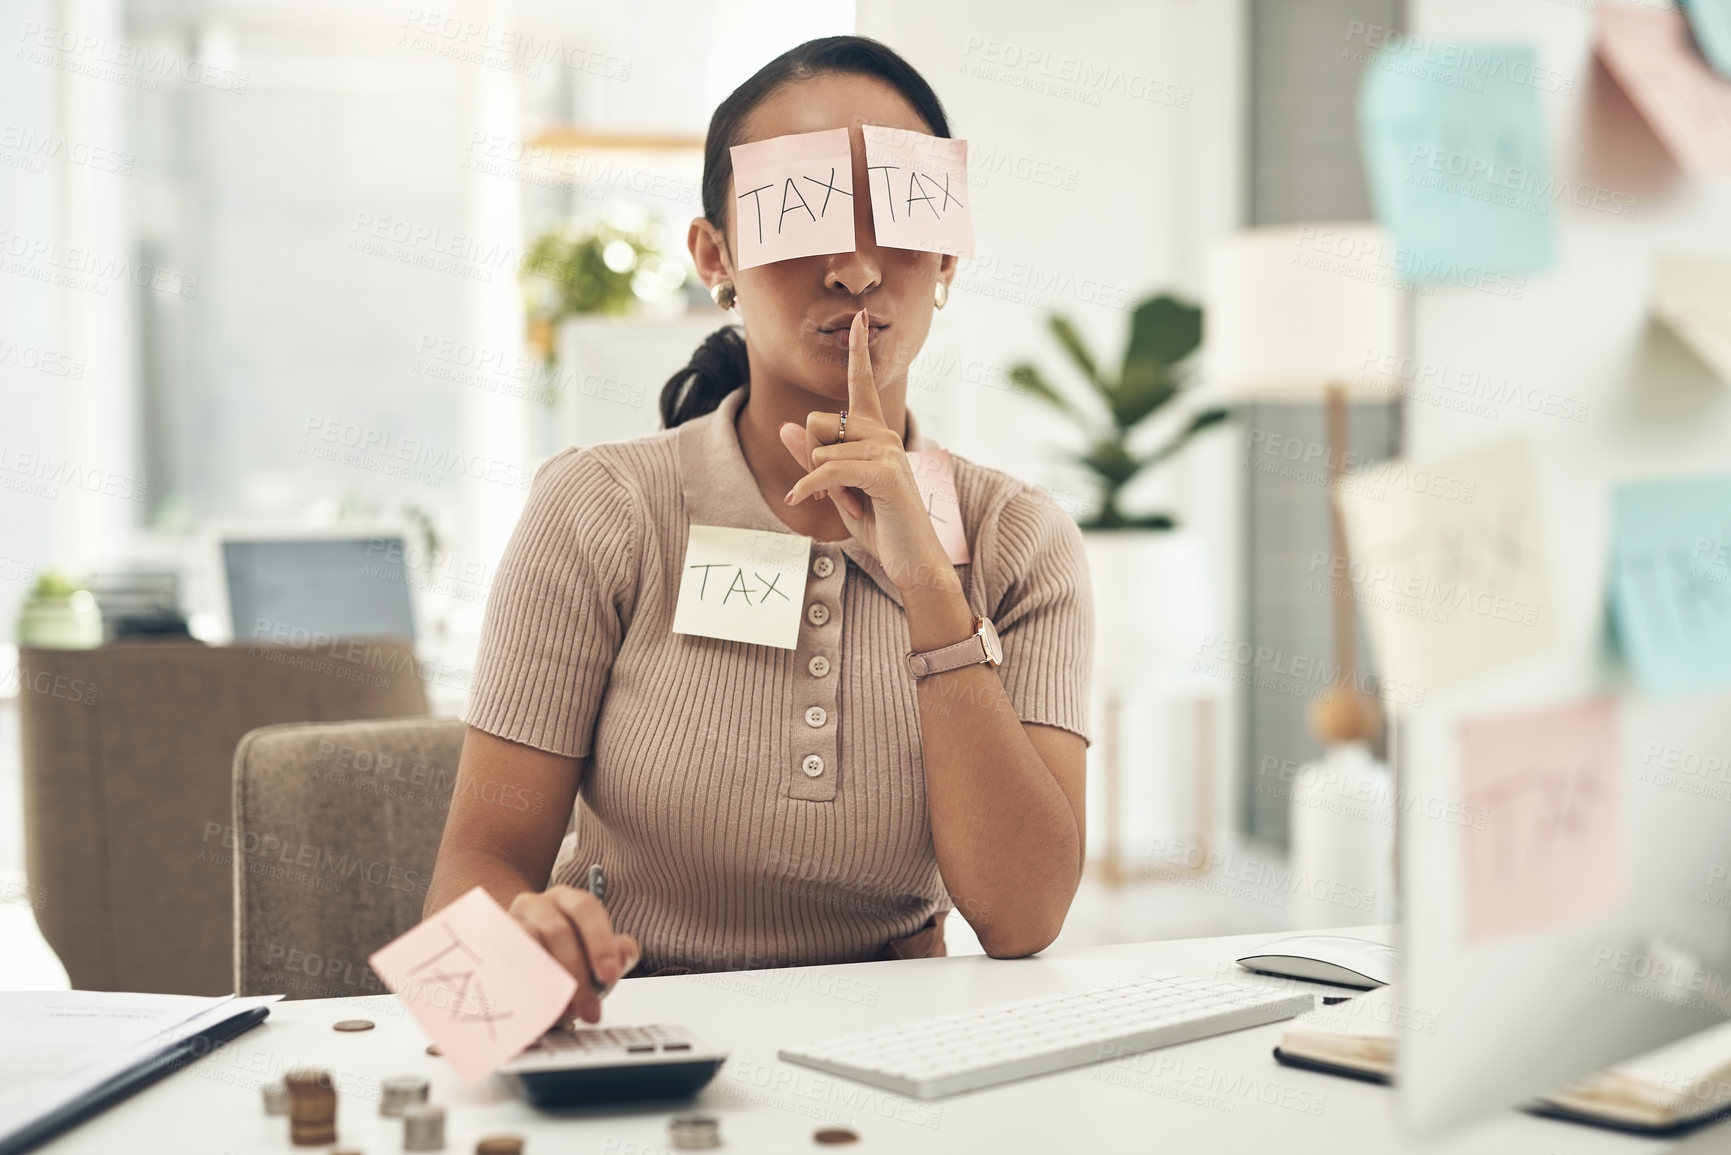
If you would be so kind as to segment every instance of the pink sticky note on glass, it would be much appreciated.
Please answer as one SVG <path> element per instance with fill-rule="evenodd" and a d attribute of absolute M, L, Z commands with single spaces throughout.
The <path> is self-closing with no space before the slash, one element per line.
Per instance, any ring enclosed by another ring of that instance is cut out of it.
<path fill-rule="evenodd" d="M 876 243 L 882 245 L 970 257 L 973 253 L 973 231 L 970 206 L 972 195 L 967 184 L 967 141 L 936 137 L 904 129 L 862 125 Z"/>
<path fill-rule="evenodd" d="M 1628 5 L 1605 3 L 1597 8 L 1596 52 L 1683 170 L 1695 176 L 1731 173 L 1731 81 L 1714 74 L 1694 45 L 1684 12 L 1674 9 L 1637 8 Z"/>
<path fill-rule="evenodd" d="M 1463 722 L 1459 731 L 1462 798 L 1473 824 L 1463 824 L 1469 939 L 1480 941 L 1582 922 L 1617 907 L 1626 894 L 1625 840 L 1622 827 L 1623 799 L 1617 713 L 1614 699 L 1605 698 L 1527 715 Z"/>
<path fill-rule="evenodd" d="M 402 999 L 466 1084 L 474 1085 L 545 1033 L 561 1017 L 577 987 L 576 980 L 479 885 L 460 898 L 370 956 L 369 962 L 388 988 Z"/>
<path fill-rule="evenodd" d="M 950 452 L 942 449 L 913 451 L 907 453 L 921 497 L 925 504 L 930 518 L 952 564 L 960 564 L 969 562 L 969 548 L 960 512 Z"/>
<path fill-rule="evenodd" d="M 852 251 L 855 247 L 851 151 L 847 128 L 788 135 L 731 147 L 739 269 L 797 257 Z"/>

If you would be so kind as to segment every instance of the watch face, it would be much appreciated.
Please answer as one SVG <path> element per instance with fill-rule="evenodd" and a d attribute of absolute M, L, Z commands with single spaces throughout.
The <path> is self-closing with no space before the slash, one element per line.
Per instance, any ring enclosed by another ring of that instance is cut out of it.
<path fill-rule="evenodd" d="M 989 618 L 981 617 L 980 632 L 991 664 L 995 666 L 1002 662 L 1002 653 L 1000 640 L 993 624 Z"/>

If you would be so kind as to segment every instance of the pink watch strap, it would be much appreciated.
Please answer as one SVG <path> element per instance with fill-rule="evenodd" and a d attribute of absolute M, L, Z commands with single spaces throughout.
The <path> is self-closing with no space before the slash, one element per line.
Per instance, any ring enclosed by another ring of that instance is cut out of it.
<path fill-rule="evenodd" d="M 928 675 L 987 661 L 989 657 L 984 640 L 977 632 L 959 642 L 936 649 L 919 653 L 909 653 L 906 660 L 910 673 L 917 679 Z"/>

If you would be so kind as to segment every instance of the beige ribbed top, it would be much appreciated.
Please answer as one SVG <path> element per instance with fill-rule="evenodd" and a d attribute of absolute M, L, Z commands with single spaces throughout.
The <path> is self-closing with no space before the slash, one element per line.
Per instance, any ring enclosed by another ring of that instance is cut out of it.
<path fill-rule="evenodd" d="M 711 971 L 868 960 L 952 906 L 937 865 L 928 817 L 915 683 L 903 664 L 910 639 L 898 589 L 857 541 L 813 542 L 804 598 L 826 609 L 802 616 L 796 651 L 671 632 L 689 525 L 694 523 L 791 532 L 764 501 L 740 448 L 735 420 L 747 393 L 740 388 L 711 413 L 650 437 L 562 451 L 539 469 L 491 589 L 466 721 L 490 733 L 554 753 L 590 758 L 576 805 L 575 832 L 565 837 L 549 882 L 582 886 L 591 863 L 603 867 L 610 918 L 644 947 L 638 975 L 670 968 Z M 991 616 L 1002 641 L 1001 679 L 1019 718 L 1088 735 L 1093 610 L 1078 526 L 1041 491 L 1002 472 L 951 455 L 972 562 L 957 567 L 973 612 Z M 936 448 L 907 414 L 907 449 Z"/>

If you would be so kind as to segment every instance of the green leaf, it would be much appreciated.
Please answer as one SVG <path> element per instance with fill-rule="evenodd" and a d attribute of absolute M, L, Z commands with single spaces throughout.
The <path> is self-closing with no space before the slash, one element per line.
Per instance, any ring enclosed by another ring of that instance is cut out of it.
<path fill-rule="evenodd" d="M 1113 393 L 1112 386 L 1102 378 L 1095 361 L 1071 322 L 1061 314 L 1053 314 L 1049 319 L 1049 327 L 1060 344 L 1072 358 L 1088 381 L 1110 405 Z"/>
<path fill-rule="evenodd" d="M 1130 337 L 1124 357 L 1125 377 L 1129 376 L 1132 363 L 1150 364 L 1166 370 L 1186 358 L 1200 345 L 1202 337 L 1202 310 L 1169 294 L 1162 294 L 1139 303 L 1133 314 Z"/>
<path fill-rule="evenodd" d="M 1068 400 L 1059 393 L 1046 381 L 1035 366 L 1027 363 L 1022 363 L 1014 366 L 1009 370 L 1008 377 L 1014 385 L 1044 400 L 1049 404 L 1081 422 L 1082 419 Z"/>
<path fill-rule="evenodd" d="M 1138 470 L 1156 465 L 1175 454 L 1197 434 L 1210 427 L 1228 420 L 1232 414 L 1226 408 L 1213 408 L 1196 414 L 1185 427 L 1163 446 L 1139 459 L 1137 463 Z"/>
<path fill-rule="evenodd" d="M 1129 451 L 1121 438 L 1096 441 L 1087 452 L 1078 456 L 1077 460 L 1100 476 L 1108 485 L 1108 489 L 1117 489 L 1130 480 L 1143 465 Z"/>
<path fill-rule="evenodd" d="M 1177 381 L 1167 372 L 1143 373 L 1140 365 L 1126 367 L 1127 371 L 1113 404 L 1114 419 L 1120 430 L 1128 430 L 1167 404 L 1179 392 Z"/>

